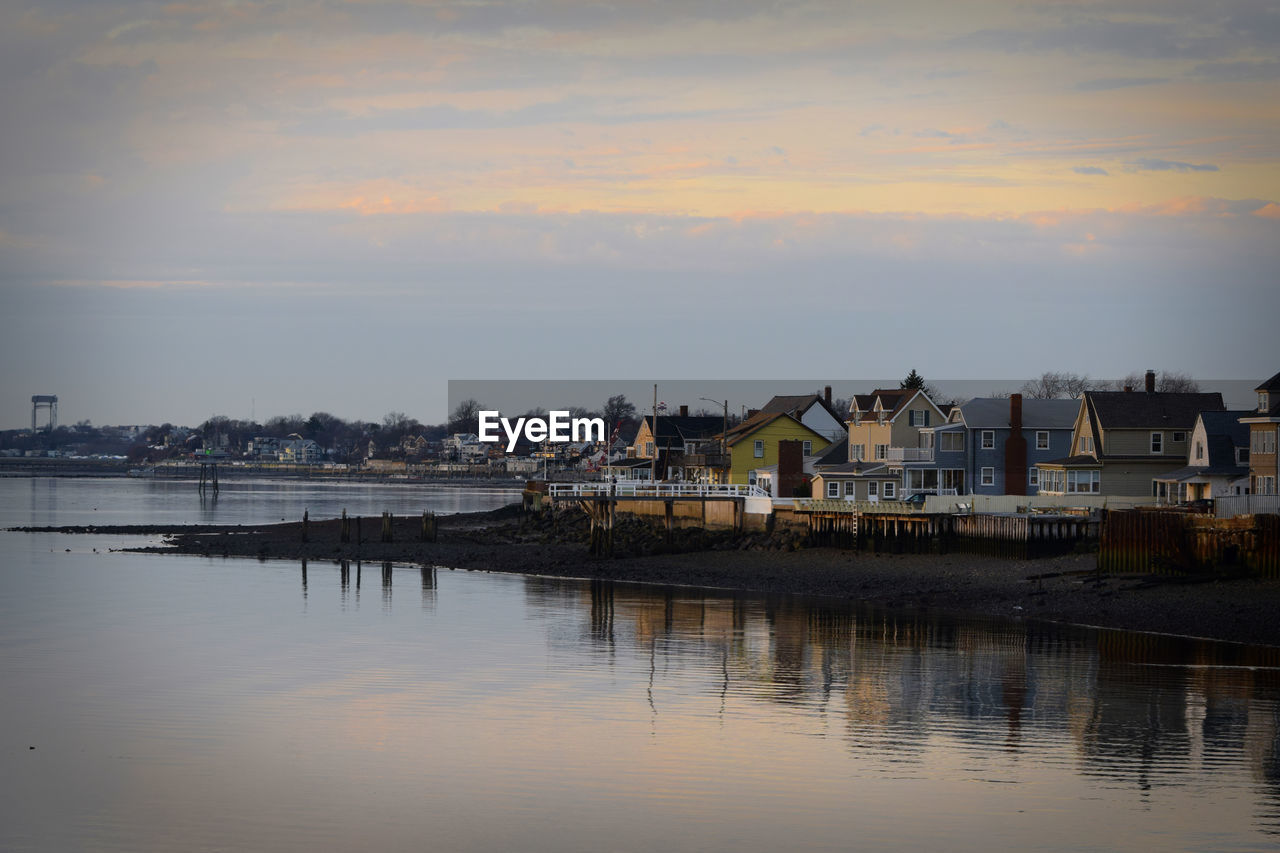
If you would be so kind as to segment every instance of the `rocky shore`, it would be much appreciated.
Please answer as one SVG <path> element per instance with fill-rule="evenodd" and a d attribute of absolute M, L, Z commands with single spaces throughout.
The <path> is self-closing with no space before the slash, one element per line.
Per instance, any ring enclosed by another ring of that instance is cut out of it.
<path fill-rule="evenodd" d="M 587 556 L 585 524 L 567 514 L 553 523 L 547 514 L 524 515 L 514 506 L 491 512 L 441 516 L 436 541 L 423 542 L 419 518 L 395 518 L 390 542 L 380 541 L 381 518 L 364 518 L 360 526 L 362 541 L 341 542 L 339 520 L 314 521 L 307 524 L 305 542 L 302 522 L 254 526 L 68 527 L 38 529 L 45 532 L 165 535 L 166 545 L 136 550 L 221 557 L 323 561 L 356 560 L 430 565 L 449 569 L 506 572 L 826 596 L 865 601 L 889 607 L 929 607 L 955 612 L 1048 620 L 1280 646 L 1280 580 L 1222 576 L 1098 575 L 1095 555 L 1086 553 L 1032 560 L 1011 560 L 962 554 L 879 554 L 806 546 L 799 532 L 743 534 L 689 529 L 676 531 L 672 541 L 644 520 L 623 517 L 616 532 L 617 556 L 605 559 Z"/>

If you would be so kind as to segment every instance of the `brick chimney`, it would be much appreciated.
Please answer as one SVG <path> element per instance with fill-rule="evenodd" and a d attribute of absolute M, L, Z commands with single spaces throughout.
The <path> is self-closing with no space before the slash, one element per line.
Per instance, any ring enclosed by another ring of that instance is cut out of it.
<path fill-rule="evenodd" d="M 688 405 L 684 404 L 679 406 L 679 417 L 687 417 L 689 413 Z"/>
<path fill-rule="evenodd" d="M 832 387 L 828 385 L 824 387 L 824 400 L 827 406 L 830 407 L 832 400 Z"/>
<path fill-rule="evenodd" d="M 802 442 L 798 440 L 781 440 L 778 444 L 778 461 L 776 481 L 777 485 L 777 496 L 782 497 L 793 497 L 795 488 L 802 484 L 804 479 L 803 468 L 803 453 Z"/>
<path fill-rule="evenodd" d="M 1023 433 L 1023 395 L 1014 393 L 1010 397 L 1010 434 L 1005 443 L 1004 486 L 1004 494 L 1022 496 L 1027 494 L 1027 443 Z"/>
<path fill-rule="evenodd" d="M 1147 393 L 1155 393 L 1155 372 L 1152 370 L 1147 370 L 1145 376 L 1145 389 Z"/>

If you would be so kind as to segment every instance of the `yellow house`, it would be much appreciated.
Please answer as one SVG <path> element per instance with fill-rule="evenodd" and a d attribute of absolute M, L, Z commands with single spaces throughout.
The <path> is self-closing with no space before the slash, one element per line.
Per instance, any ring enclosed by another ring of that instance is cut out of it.
<path fill-rule="evenodd" d="M 754 483 L 755 470 L 777 465 L 779 460 L 778 442 L 788 440 L 801 441 L 803 456 L 815 455 L 831 443 L 828 439 L 787 413 L 777 412 L 758 412 L 727 432 L 726 439 L 730 467 L 729 482 L 737 484 Z"/>

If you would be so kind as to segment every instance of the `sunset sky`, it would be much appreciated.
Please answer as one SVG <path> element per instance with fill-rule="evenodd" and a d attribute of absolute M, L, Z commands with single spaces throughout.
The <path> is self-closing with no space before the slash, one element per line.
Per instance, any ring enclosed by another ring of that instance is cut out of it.
<path fill-rule="evenodd" d="M 135 423 L 325 411 L 374 420 L 393 408 L 430 423 L 444 419 L 446 379 L 479 378 L 895 376 L 914 368 L 929 378 L 1019 378 L 1053 369 L 1113 377 L 1152 367 L 1212 378 L 1266 379 L 1280 366 L 1280 4 L 1249 2 L 696 2 L 144 2 L 140 0 L 15 0 L 0 7 L 0 311 L 4 318 L 0 428 L 29 424 L 31 394 L 58 394 L 63 422 Z"/>

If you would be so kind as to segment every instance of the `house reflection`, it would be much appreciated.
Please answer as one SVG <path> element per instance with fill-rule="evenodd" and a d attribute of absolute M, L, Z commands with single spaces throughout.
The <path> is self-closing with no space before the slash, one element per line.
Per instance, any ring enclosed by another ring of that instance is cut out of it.
<path fill-rule="evenodd" d="M 795 597 L 770 597 L 686 588 L 529 578 L 524 592 L 531 602 L 572 602 L 583 617 L 578 630 L 564 642 L 585 642 L 615 658 L 630 653 L 651 661 L 658 680 L 679 672 L 680 688 L 726 698 L 810 710 L 841 721 L 841 735 L 850 749 L 890 753 L 897 764 L 920 762 L 937 743 L 1014 760 L 1049 740 L 1070 736 L 1078 772 L 1140 790 L 1185 784 L 1185 771 L 1209 773 L 1219 761 L 1244 761 L 1268 792 L 1269 816 L 1258 816 L 1265 825 L 1280 825 L 1279 649 L 1037 623 L 894 611 Z"/>

